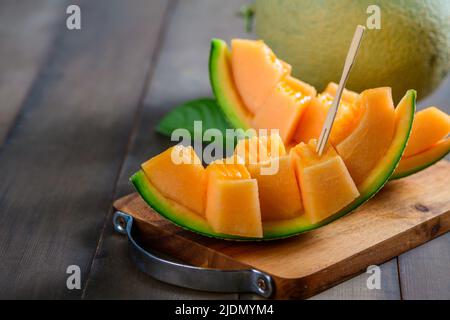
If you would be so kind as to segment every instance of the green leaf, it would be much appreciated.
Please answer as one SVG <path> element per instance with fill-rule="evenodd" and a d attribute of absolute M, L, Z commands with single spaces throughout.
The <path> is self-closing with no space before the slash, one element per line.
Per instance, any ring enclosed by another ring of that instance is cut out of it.
<path fill-rule="evenodd" d="M 230 128 L 215 100 L 211 98 L 202 98 L 183 103 L 167 114 L 156 127 L 156 131 L 162 134 L 170 137 L 172 133 L 175 129 L 182 128 L 187 129 L 190 133 L 192 137 L 202 135 L 203 132 L 208 129 L 213 128 L 219 129 L 223 134 L 227 128 Z M 202 121 L 202 132 L 194 133 L 194 121 Z"/>

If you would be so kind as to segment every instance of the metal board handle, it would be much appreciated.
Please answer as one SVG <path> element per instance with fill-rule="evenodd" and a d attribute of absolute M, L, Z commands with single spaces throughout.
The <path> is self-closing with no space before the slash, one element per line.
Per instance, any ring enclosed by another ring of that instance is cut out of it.
<path fill-rule="evenodd" d="M 240 270 L 223 270 L 197 267 L 183 264 L 163 259 L 148 251 L 139 246 L 132 236 L 133 217 L 120 211 L 116 211 L 113 217 L 113 224 L 116 231 L 122 234 L 127 235 L 128 239 L 130 258 L 138 267 L 143 272 L 161 281 L 182 287 L 198 290 L 213 292 L 249 292 L 257 294 L 267 298 L 272 295 L 274 288 L 274 284 L 271 276 L 254 269 Z"/>

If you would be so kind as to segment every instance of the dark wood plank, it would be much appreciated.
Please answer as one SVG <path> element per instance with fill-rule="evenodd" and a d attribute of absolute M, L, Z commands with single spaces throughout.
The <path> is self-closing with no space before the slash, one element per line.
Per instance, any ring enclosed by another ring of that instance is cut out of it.
<path fill-rule="evenodd" d="M 21 1 L 7 0 L 0 2 L 0 33 L 1 37 L 0 56 L 0 146 L 3 142 L 16 117 L 29 89 L 49 51 L 56 29 L 55 24 L 64 17 L 64 1 L 44 0 L 27 0 Z"/>
<path fill-rule="evenodd" d="M 167 0 L 136 0 L 131 3 L 119 0 L 70 1 L 80 5 L 82 10 L 82 31 L 68 31 L 64 24 L 58 26 L 59 33 L 45 68 L 40 72 L 22 108 L 21 114 L 0 154 L 0 298 L 76 298 L 81 296 L 81 290 L 69 291 L 66 287 L 66 269 L 68 265 L 78 265 L 81 269 L 82 281 L 84 285 L 97 244 L 100 230 L 110 206 L 113 189 L 123 158 L 134 118 L 143 92 L 151 61 L 167 6 Z"/>
<path fill-rule="evenodd" d="M 401 283 L 402 297 L 406 299 L 450 299 L 450 234 L 448 233 L 438 238 L 408 252 L 398 257 L 399 273 Z M 432 105 L 437 106 L 448 113 L 450 113 L 450 77 L 449 75 L 437 91 L 429 97 L 420 102 L 420 108 Z M 450 156 L 446 157 L 450 160 Z"/>
<path fill-rule="evenodd" d="M 116 198 L 132 191 L 127 178 L 139 167 L 143 161 L 167 148 L 169 144 L 168 139 L 154 132 L 154 127 L 164 114 L 177 104 L 189 99 L 211 95 L 208 74 L 208 60 L 210 41 L 213 36 L 227 39 L 246 36 L 242 22 L 236 14 L 242 4 L 248 3 L 247 0 L 222 1 L 218 0 L 180 0 L 174 7 L 157 66 L 150 85 L 136 134 L 119 180 Z M 104 297 L 115 298 L 237 298 L 237 295 L 211 294 L 182 289 L 161 283 L 141 274 L 128 260 L 125 253 L 126 240 L 121 236 L 114 234 L 110 220 L 108 221 L 99 253 L 96 257 L 91 276 L 86 292 L 86 298 Z"/>

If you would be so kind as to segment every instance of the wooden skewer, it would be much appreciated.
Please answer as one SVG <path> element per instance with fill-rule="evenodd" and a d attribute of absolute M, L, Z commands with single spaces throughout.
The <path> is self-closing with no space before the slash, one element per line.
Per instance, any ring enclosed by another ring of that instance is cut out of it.
<path fill-rule="evenodd" d="M 318 143 L 316 147 L 316 152 L 321 156 L 326 145 L 328 140 L 341 98 L 344 89 L 349 76 L 349 74 L 353 65 L 365 30 L 365 26 L 358 25 L 357 27 L 347 55 L 341 78 L 333 101 L 331 106 L 329 110 L 320 135 Z"/>

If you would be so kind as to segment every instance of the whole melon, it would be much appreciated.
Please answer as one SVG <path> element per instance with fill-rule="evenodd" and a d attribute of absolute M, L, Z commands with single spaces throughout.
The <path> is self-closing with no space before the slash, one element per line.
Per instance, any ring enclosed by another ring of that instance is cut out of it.
<path fill-rule="evenodd" d="M 415 88 L 421 99 L 435 89 L 450 69 L 450 0 L 260 0 L 256 0 L 255 6 L 256 28 L 257 35 L 267 43 L 279 57 L 293 66 L 293 75 L 313 85 L 320 91 L 331 81 L 338 82 L 341 74 L 344 62 L 356 25 L 360 24 L 365 25 L 373 12 L 367 13 L 369 5 L 377 5 L 381 10 L 381 29 L 367 29 L 362 44 L 346 87 L 359 92 L 365 89 L 386 86 L 392 87 L 394 97 L 397 102 L 407 89 Z"/>

